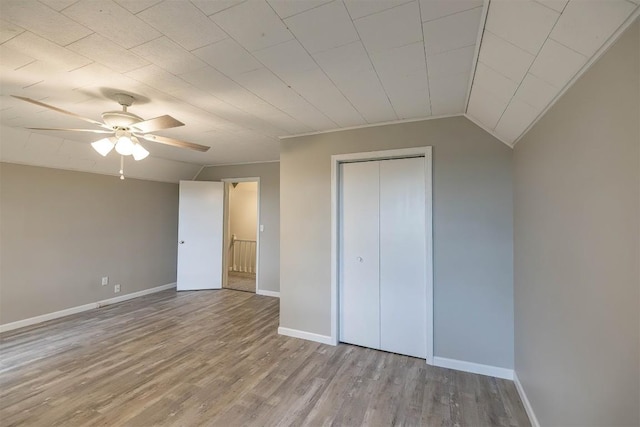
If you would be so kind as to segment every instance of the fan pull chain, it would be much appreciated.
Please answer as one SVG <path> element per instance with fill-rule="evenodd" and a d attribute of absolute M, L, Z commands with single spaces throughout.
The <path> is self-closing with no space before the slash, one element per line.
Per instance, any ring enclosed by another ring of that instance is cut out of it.
<path fill-rule="evenodd" d="M 119 170 L 120 175 L 120 179 L 123 180 L 125 179 L 124 174 L 124 156 L 121 156 L 120 167 L 120 172 Z"/>

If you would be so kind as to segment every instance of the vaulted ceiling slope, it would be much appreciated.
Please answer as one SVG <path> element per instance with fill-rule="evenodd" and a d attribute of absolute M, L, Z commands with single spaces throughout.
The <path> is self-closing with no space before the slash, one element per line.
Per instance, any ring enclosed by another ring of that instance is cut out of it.
<path fill-rule="evenodd" d="M 14 95 L 32 98 L 97 120 L 104 111 L 120 109 L 112 97 L 117 91 L 133 94 L 138 100 L 129 110 L 146 119 L 169 113 L 187 125 L 158 133 L 213 147 L 206 154 L 148 143 L 152 157 L 203 165 L 278 159 L 279 136 L 462 113 L 511 146 L 624 23 L 638 13 L 638 0 L 282 0 L 1 0 L 0 7 L 0 125 L 15 137 L 23 127 L 82 127 L 75 119 L 8 97 Z M 92 134 L 28 132 L 26 140 L 3 137 L 1 159 L 43 165 L 51 157 L 73 169 L 110 161 L 96 156 L 87 143 L 96 139 Z"/>
<path fill-rule="evenodd" d="M 467 115 L 507 144 L 512 145 L 521 137 L 547 108 L 598 55 L 616 33 L 638 16 L 640 0 L 540 0 L 536 1 L 492 0 L 489 7 L 467 111 Z"/>

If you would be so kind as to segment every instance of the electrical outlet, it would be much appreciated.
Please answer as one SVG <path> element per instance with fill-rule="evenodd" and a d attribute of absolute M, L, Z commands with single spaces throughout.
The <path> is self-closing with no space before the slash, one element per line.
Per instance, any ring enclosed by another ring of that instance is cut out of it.
<path fill-rule="evenodd" d="M 114 287 L 114 293 L 119 293 L 121 290 L 121 286 L 120 284 L 116 284 Z"/>
<path fill-rule="evenodd" d="M 104 276 L 106 277 L 102 277 L 102 283 L 101 281 L 102 286 L 108 285 L 109 280 L 108 276 Z"/>

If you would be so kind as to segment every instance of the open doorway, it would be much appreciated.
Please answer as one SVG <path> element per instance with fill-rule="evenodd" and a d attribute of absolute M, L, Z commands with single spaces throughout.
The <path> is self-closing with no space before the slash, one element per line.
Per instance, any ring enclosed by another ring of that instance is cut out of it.
<path fill-rule="evenodd" d="M 257 288 L 258 262 L 258 241 L 259 211 L 258 207 L 259 193 L 259 180 L 252 178 L 235 179 L 225 180 L 225 193 L 226 197 L 225 210 L 225 270 L 226 276 L 223 280 L 223 288 L 255 293 Z"/>

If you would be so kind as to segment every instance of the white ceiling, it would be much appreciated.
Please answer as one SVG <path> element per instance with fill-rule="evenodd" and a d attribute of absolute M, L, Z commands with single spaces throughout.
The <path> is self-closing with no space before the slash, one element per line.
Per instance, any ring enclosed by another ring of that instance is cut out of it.
<path fill-rule="evenodd" d="M 632 14 L 637 13 L 639 0 L 488 0 L 234 0 L 1 0 L 0 5 L 0 118 L 3 160 L 47 165 L 48 157 L 72 169 L 103 168 L 106 161 L 86 147 L 95 137 L 90 134 L 19 132 L 24 127 L 83 127 L 84 122 L 8 97 L 12 94 L 33 98 L 97 120 L 103 111 L 120 109 L 111 96 L 118 91 L 134 94 L 140 101 L 129 109 L 145 119 L 169 113 L 187 126 L 156 133 L 213 147 L 206 154 L 149 143 L 147 147 L 155 158 L 200 165 L 275 160 L 279 155 L 279 136 L 445 115 L 464 114 L 505 142 L 512 144 Z M 192 165 L 178 166 L 191 174 Z"/>

